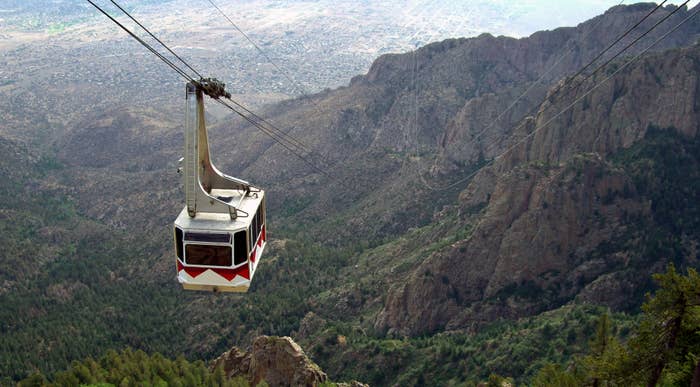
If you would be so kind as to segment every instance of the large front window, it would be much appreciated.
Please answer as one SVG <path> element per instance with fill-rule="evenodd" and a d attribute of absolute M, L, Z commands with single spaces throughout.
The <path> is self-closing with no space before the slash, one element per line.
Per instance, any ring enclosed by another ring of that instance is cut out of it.
<path fill-rule="evenodd" d="M 215 266 L 228 267 L 232 266 L 232 250 L 231 246 L 213 245 L 209 245 L 187 244 L 185 247 L 186 264 L 191 265 Z"/>

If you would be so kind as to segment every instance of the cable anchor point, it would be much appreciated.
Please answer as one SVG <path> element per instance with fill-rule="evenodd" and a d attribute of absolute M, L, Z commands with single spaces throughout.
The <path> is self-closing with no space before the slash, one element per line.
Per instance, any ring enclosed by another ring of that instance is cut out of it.
<path fill-rule="evenodd" d="M 202 90 L 203 93 L 214 99 L 218 99 L 222 97 L 230 99 L 231 94 L 225 90 L 225 84 L 217 79 L 215 78 L 200 78 L 200 80 L 196 82 L 198 87 Z"/>

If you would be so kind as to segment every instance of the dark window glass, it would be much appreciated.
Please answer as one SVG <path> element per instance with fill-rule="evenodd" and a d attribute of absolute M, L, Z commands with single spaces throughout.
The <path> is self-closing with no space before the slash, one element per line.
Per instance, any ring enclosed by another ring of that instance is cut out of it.
<path fill-rule="evenodd" d="M 247 244 L 246 230 L 240 231 L 234 234 L 234 264 L 237 265 L 244 263 L 247 259 L 248 253 Z"/>
<path fill-rule="evenodd" d="M 253 243 L 255 244 L 257 241 L 258 233 L 257 214 L 253 218 L 252 224 L 253 234 Z"/>
<path fill-rule="evenodd" d="M 261 223 L 264 224 L 265 224 L 266 210 L 265 205 L 265 201 L 263 200 L 260 211 L 261 215 Z"/>
<path fill-rule="evenodd" d="M 189 232 L 185 232 L 185 240 L 190 241 L 206 242 L 219 243 L 230 243 L 231 239 L 230 234 L 226 233 L 211 233 Z"/>
<path fill-rule="evenodd" d="M 176 254 L 178 258 L 182 259 L 183 257 L 182 252 L 183 254 L 183 234 L 182 230 L 176 227 L 175 228 L 175 240 Z"/>
<path fill-rule="evenodd" d="M 189 244 L 185 246 L 186 258 L 186 264 L 195 265 L 218 266 L 231 266 L 232 262 L 232 251 L 231 246 L 205 245 Z"/>
<path fill-rule="evenodd" d="M 248 230 L 248 231 L 250 237 L 248 241 L 249 251 L 252 251 L 253 245 L 253 238 L 252 227 L 252 223 Z"/>

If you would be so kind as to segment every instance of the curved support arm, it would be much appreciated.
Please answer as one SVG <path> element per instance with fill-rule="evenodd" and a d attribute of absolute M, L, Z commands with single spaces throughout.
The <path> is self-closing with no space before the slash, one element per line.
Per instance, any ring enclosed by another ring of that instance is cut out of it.
<path fill-rule="evenodd" d="M 219 213 L 229 213 L 232 219 L 236 219 L 239 211 L 234 204 L 225 201 L 212 194 L 212 190 L 231 190 L 240 191 L 242 195 L 248 195 L 251 191 L 251 185 L 246 181 L 223 174 L 212 164 L 209 150 L 207 130 L 205 122 L 203 98 L 204 92 L 199 82 L 189 82 L 186 87 L 186 116 L 185 131 L 184 182 L 186 194 L 186 201 L 189 217 L 195 217 L 198 212 Z"/>

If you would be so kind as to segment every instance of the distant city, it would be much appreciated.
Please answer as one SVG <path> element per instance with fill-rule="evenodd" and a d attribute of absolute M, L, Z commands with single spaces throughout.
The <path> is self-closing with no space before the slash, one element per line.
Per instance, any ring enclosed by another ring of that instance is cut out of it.
<path fill-rule="evenodd" d="M 266 54 L 294 80 L 294 85 L 271 64 L 205 0 L 138 1 L 124 0 L 122 4 L 180 53 L 210 74 L 223 78 L 236 94 L 255 95 L 260 102 L 346 85 L 352 76 L 366 72 L 374 59 L 382 54 L 408 51 L 429 43 L 449 38 L 474 36 L 486 32 L 496 35 L 523 36 L 538 30 L 564 25 L 574 25 L 619 3 L 615 0 L 573 1 L 562 2 L 548 1 L 484 1 L 468 2 L 453 0 L 425 1 L 362 1 L 338 2 L 329 0 L 284 2 L 268 0 L 236 1 L 217 1 L 223 11 L 264 50 Z M 132 55 L 149 54 L 87 3 L 64 0 L 41 0 L 29 2 L 11 0 L 0 8 L 0 23 L 6 25 L 0 36 L 0 56 L 5 59 L 31 53 L 33 49 L 27 45 L 3 50 L 3 41 L 22 39 L 24 34 L 39 40 L 31 33 L 45 33 L 48 41 L 60 45 L 76 40 L 85 43 L 74 47 L 79 58 L 94 57 L 84 66 L 115 65 L 123 72 L 141 71 L 159 82 L 165 82 L 173 77 L 157 77 L 162 68 L 151 58 L 143 59 L 143 67 L 129 69 L 129 63 L 142 61 Z M 120 75 L 101 74 L 85 79 L 83 74 L 82 80 L 101 86 L 117 86 Z M 59 65 L 50 76 L 58 82 L 78 69 L 61 69 Z M 130 61 L 119 64 L 107 56 L 130 55 Z M 11 66 L 0 75 L 0 84 L 13 77 Z M 97 2 L 116 15 L 120 12 L 107 1 Z M 39 63 L 44 63 L 41 51 L 30 54 Z M 91 36 L 85 36 L 85 25 L 93 25 Z M 106 39 L 117 41 L 106 46 L 96 43 Z M 131 27 L 136 27 L 122 15 L 118 18 Z"/>

